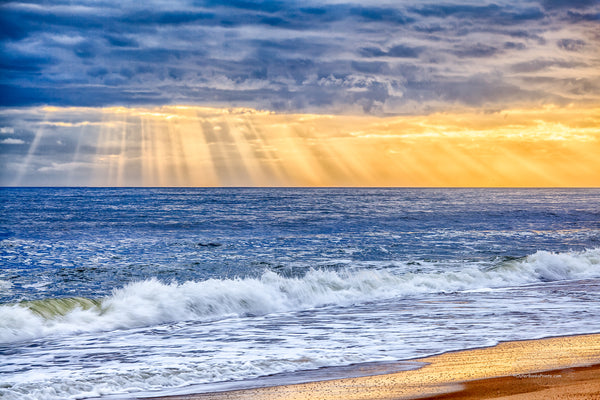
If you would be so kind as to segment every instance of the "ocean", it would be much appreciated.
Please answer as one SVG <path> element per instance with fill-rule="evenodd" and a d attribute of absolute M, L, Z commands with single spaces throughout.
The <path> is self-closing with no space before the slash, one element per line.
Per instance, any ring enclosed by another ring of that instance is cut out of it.
<path fill-rule="evenodd" d="M 225 188 L 0 188 L 0 398 L 5 399 L 119 399 L 212 391 L 397 371 L 420 366 L 413 359 L 448 351 L 493 345 L 501 341 L 600 332 L 600 189 Z"/>

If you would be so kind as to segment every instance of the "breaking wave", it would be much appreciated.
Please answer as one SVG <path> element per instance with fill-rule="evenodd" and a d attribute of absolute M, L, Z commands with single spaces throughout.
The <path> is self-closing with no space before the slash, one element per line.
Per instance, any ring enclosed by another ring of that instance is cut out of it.
<path fill-rule="evenodd" d="M 419 293 L 445 292 L 514 286 L 542 282 L 600 277 L 600 248 L 581 252 L 555 253 L 540 251 L 523 259 L 504 262 L 487 270 L 474 265 L 466 265 L 461 271 L 445 272 L 404 273 L 400 270 L 311 270 L 301 277 L 285 277 L 269 270 L 257 278 L 211 280 L 167 284 L 154 279 L 132 283 L 114 291 L 110 296 L 100 300 L 80 298 L 47 299 L 0 306 L 0 342 L 11 342 L 52 335 L 134 328 L 183 321 L 210 321 L 224 318 L 308 309 L 328 305 L 346 305 Z"/>

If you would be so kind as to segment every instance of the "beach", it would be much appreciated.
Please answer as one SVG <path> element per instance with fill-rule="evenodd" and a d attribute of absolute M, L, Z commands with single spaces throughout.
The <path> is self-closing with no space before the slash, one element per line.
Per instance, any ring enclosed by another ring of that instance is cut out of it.
<path fill-rule="evenodd" d="M 0 342 L 0 400 L 248 400 L 557 399 L 600 399 L 600 58 L 600 0 L 396 0 L 163 0 L 141 1 L 55 0 L 9 0 L 0 2 Z"/>
<path fill-rule="evenodd" d="M 223 392 L 161 397 L 160 400 L 239 400 L 254 399 L 277 400 L 331 400 L 335 399 L 356 400 L 410 399 L 421 398 L 441 400 L 446 399 L 509 399 L 513 400 L 554 399 L 600 399 L 600 334 L 592 334 L 500 343 L 496 346 L 448 353 L 415 360 L 427 364 L 419 369 L 390 374 L 289 385 Z"/>

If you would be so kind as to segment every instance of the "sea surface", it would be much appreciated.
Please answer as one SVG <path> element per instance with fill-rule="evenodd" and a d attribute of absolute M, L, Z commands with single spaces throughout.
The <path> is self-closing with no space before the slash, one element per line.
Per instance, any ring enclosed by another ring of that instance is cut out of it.
<path fill-rule="evenodd" d="M 507 340 L 600 332 L 600 189 L 446 189 L 138 188 L 0 188 L 0 399 L 121 399 L 168 394 L 210 391 L 365 374 L 419 367 L 410 360 L 446 351 L 492 345 Z"/>

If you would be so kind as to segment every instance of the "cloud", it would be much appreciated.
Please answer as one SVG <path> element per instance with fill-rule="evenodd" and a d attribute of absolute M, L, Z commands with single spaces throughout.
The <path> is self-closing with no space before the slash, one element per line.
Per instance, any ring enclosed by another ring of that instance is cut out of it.
<path fill-rule="evenodd" d="M 558 47 L 565 50 L 570 51 L 580 51 L 586 44 L 586 42 L 582 40 L 578 39 L 562 39 L 557 42 Z"/>
<path fill-rule="evenodd" d="M 14 134 L 14 128 L 12 127 L 0 127 L 0 134 Z"/>
<path fill-rule="evenodd" d="M 542 0 L 542 5 L 548 9 L 565 8 L 584 8 L 593 6 L 597 6 L 598 4 L 596 0 Z"/>
<path fill-rule="evenodd" d="M 85 2 L 77 1 L 43 5 L 14 1 L 1 6 L 0 46 L 3 56 L 0 65 L 0 107 L 40 105 L 90 106 L 170 104 L 174 103 L 245 106 L 295 112 L 340 112 L 359 109 L 368 112 L 404 113 L 417 104 L 422 110 L 472 104 L 469 85 L 482 96 L 482 100 L 501 108 L 511 105 L 504 103 L 524 92 L 537 104 L 554 101 L 556 97 L 550 85 L 532 90 L 520 86 L 527 74 L 537 69 L 559 82 L 564 77 L 554 73 L 559 64 L 548 65 L 557 48 L 569 53 L 563 63 L 570 63 L 575 76 L 580 68 L 588 69 L 600 68 L 596 55 L 600 47 L 594 39 L 600 7 L 592 2 L 487 0 L 477 3 L 462 0 L 407 2 L 338 0 L 297 2 L 281 0 L 219 2 L 214 0 L 137 2 L 126 1 L 119 5 L 108 2 Z M 499 79 L 507 90 L 504 96 L 493 96 Z M 597 94 L 587 93 L 571 101 L 591 101 Z M 493 76 L 488 82 L 476 77 Z M 559 30 L 562 36 L 558 41 L 554 33 Z M 466 89 L 457 91 L 455 85 L 463 85 Z M 331 84 L 338 79 L 344 84 Z"/>
<path fill-rule="evenodd" d="M 7 138 L 0 141 L 1 144 L 9 144 L 14 145 L 25 144 L 24 140 L 11 138 Z"/>
<path fill-rule="evenodd" d="M 503 47 L 507 50 L 522 50 L 526 49 L 526 45 L 523 43 L 521 43 L 509 41 L 510 42 L 505 42 Z"/>
<path fill-rule="evenodd" d="M 108 42 L 110 46 L 117 47 L 138 47 L 139 43 L 133 38 L 129 37 L 125 35 L 110 35 L 110 34 L 105 36 L 105 38 Z"/>
<path fill-rule="evenodd" d="M 596 11 L 597 12 L 585 12 L 573 11 L 571 10 L 567 12 L 567 18 L 570 22 L 574 23 L 579 22 L 600 22 L 600 12 Z"/>
<path fill-rule="evenodd" d="M 48 65 L 53 63 L 53 59 L 48 56 L 32 56 L 15 53 L 8 53 L 3 55 L 2 59 L 0 61 L 0 67 L 4 72 L 13 76 L 18 74 L 37 75 L 41 73 Z"/>
<path fill-rule="evenodd" d="M 42 173 L 53 172 L 65 172 L 82 169 L 83 168 L 93 169 L 94 164 L 87 162 L 74 162 L 60 163 L 52 162 L 50 166 L 46 166 L 38 168 L 37 171 Z"/>
<path fill-rule="evenodd" d="M 576 68 L 586 66 L 586 64 L 582 63 L 563 60 L 557 59 L 536 59 L 536 60 L 513 64 L 511 67 L 512 71 L 520 73 L 525 73 L 538 72 L 552 67 L 557 68 Z"/>
<path fill-rule="evenodd" d="M 493 24 L 495 26 L 514 25 L 529 21 L 543 20 L 545 16 L 541 9 L 534 4 L 526 2 L 522 6 L 517 2 L 508 2 L 504 7 L 495 3 L 474 5 L 457 2 L 427 4 L 426 2 L 410 9 L 411 11 L 424 17 L 445 18 L 450 18 L 467 22 L 476 18 L 480 21 Z"/>
<path fill-rule="evenodd" d="M 495 55 L 501 51 L 501 50 L 494 46 L 487 45 L 482 43 L 477 43 L 473 45 L 460 46 L 451 52 L 459 57 L 464 58 L 473 58 L 490 57 Z"/>
<path fill-rule="evenodd" d="M 417 58 L 424 49 L 421 47 L 414 47 L 406 46 L 401 44 L 390 47 L 388 50 L 382 50 L 376 47 L 366 47 L 361 49 L 359 54 L 363 56 L 368 58 L 375 57 L 384 57 L 407 58 Z"/>

